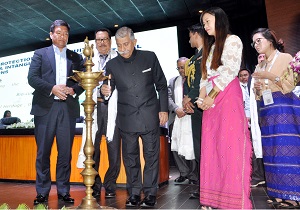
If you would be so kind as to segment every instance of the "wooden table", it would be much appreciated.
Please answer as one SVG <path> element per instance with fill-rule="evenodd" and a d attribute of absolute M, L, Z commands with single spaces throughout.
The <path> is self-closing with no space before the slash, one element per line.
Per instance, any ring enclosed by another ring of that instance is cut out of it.
<path fill-rule="evenodd" d="M 36 176 L 35 163 L 37 150 L 34 135 L 30 135 L 28 130 L 24 128 L 26 135 L 15 135 L 11 133 L 6 135 L 0 132 L 0 179 L 11 180 L 35 180 Z M 166 135 L 160 135 L 160 159 L 159 182 L 161 184 L 169 181 L 169 166 L 168 143 Z M 71 168 L 72 168 L 70 180 L 72 182 L 79 183 L 83 183 L 83 178 L 80 173 L 83 169 L 76 168 L 76 165 L 81 144 L 82 136 L 80 135 L 75 135 L 72 151 L 72 155 Z M 103 136 L 100 149 L 101 150 L 100 165 L 100 174 L 102 181 L 108 168 L 108 158 L 105 138 Z M 56 165 L 57 155 L 56 140 L 53 145 L 50 159 L 51 163 L 51 173 L 52 181 L 55 181 Z M 126 175 L 122 159 L 121 168 L 119 176 L 117 180 L 117 184 L 126 184 Z M 144 161 L 142 153 L 142 149 L 140 149 L 141 153 L 141 165 L 144 166 Z M 140 140 L 140 147 L 142 147 L 141 138 Z"/>

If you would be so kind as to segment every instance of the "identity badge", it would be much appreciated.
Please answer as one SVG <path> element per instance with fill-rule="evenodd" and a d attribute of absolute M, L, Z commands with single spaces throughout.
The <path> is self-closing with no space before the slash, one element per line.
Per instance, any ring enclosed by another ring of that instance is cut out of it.
<path fill-rule="evenodd" d="M 266 89 L 268 90 L 264 90 L 262 93 L 264 104 L 265 105 L 269 105 L 274 103 L 272 94 L 271 89 Z"/>

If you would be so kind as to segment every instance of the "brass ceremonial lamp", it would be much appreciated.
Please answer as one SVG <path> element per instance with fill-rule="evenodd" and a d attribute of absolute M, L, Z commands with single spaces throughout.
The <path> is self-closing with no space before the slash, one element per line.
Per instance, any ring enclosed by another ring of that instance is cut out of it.
<path fill-rule="evenodd" d="M 99 81 L 102 81 L 108 78 L 102 73 L 105 71 L 92 72 L 92 67 L 95 64 L 92 62 L 93 52 L 93 43 L 90 47 L 88 37 L 84 41 L 85 46 L 83 52 L 86 58 L 84 65 L 86 69 L 85 72 L 73 70 L 74 74 L 71 78 L 79 83 L 85 90 L 86 99 L 82 104 L 84 107 L 86 127 L 86 141 L 84 147 L 84 153 L 86 158 L 85 162 L 84 160 L 85 168 L 81 173 L 83 177 L 83 182 L 86 187 L 86 197 L 82 198 L 82 202 L 78 208 L 83 209 L 90 209 L 101 208 L 92 195 L 92 187 L 95 181 L 95 176 L 99 173 L 92 167 L 95 162 L 92 157 L 94 153 L 94 146 L 92 142 L 92 123 L 93 121 L 92 114 L 94 111 L 94 107 L 96 104 L 92 97 L 94 88 L 99 85 Z"/>

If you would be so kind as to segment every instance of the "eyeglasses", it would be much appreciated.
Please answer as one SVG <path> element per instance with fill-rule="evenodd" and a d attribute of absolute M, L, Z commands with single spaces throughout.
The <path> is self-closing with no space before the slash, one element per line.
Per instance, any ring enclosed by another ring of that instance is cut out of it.
<path fill-rule="evenodd" d="M 251 45 L 254 49 L 255 45 L 257 45 L 261 44 L 261 40 L 266 38 L 258 38 L 252 43 L 251 44 Z"/>
<path fill-rule="evenodd" d="M 96 42 L 108 42 L 109 38 L 104 38 L 102 39 L 95 39 Z"/>
<path fill-rule="evenodd" d="M 176 68 L 178 70 L 183 69 L 184 71 L 185 67 L 184 66 L 181 66 Z"/>

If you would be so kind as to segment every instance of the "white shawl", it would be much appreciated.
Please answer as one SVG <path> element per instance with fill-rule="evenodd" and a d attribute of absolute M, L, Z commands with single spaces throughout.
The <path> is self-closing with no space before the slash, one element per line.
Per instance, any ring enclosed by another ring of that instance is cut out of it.
<path fill-rule="evenodd" d="M 250 91 L 250 108 L 251 124 L 251 128 L 252 142 L 254 151 L 256 158 L 262 158 L 263 156 L 262 151 L 261 132 L 258 121 L 258 115 L 257 104 L 253 90 L 254 86 L 254 79 L 251 80 Z"/>
<path fill-rule="evenodd" d="M 175 119 L 172 134 L 171 151 L 177 151 L 179 155 L 180 155 L 184 156 L 186 160 L 191 160 L 195 159 L 193 143 L 192 129 L 191 120 L 191 115 L 187 115 L 179 119 L 176 115 Z M 178 77 L 176 81 L 175 82 L 174 87 L 175 103 L 180 107 L 182 107 L 183 94 L 182 83 L 182 77 Z"/>
<path fill-rule="evenodd" d="M 107 142 L 111 142 L 113 139 L 114 132 L 115 128 L 115 122 L 117 114 L 117 104 L 118 96 L 117 89 L 115 89 L 112 94 L 108 102 L 108 116 L 107 127 L 107 131 L 106 136 Z"/>

